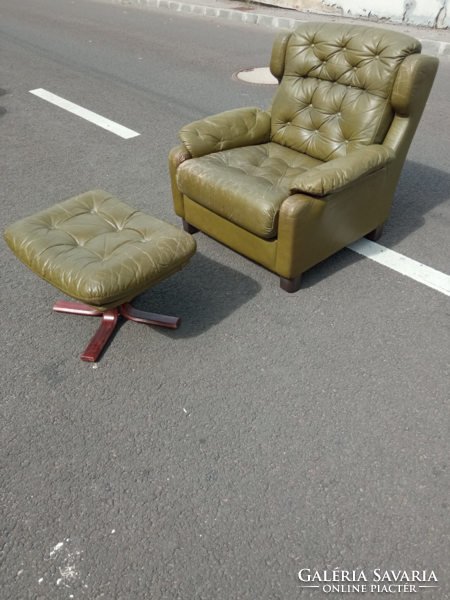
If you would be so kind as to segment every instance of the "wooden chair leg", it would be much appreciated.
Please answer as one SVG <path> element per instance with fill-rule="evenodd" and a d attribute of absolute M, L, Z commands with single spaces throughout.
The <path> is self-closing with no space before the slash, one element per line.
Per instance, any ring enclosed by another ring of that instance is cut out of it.
<path fill-rule="evenodd" d="M 301 274 L 293 278 L 288 278 L 280 277 L 280 288 L 289 293 L 294 293 L 298 291 L 301 285 L 302 274 Z"/>
<path fill-rule="evenodd" d="M 183 227 L 184 231 L 185 231 L 191 235 L 196 233 L 200 230 L 189 223 L 184 219 L 182 219 Z"/>
<path fill-rule="evenodd" d="M 369 240 L 375 242 L 379 240 L 381 238 L 383 229 L 383 224 L 370 232 L 366 235 L 364 237 Z"/>
<path fill-rule="evenodd" d="M 118 318 L 118 308 L 113 308 L 103 313 L 102 318 L 102 322 L 84 352 L 81 356 L 81 360 L 91 362 L 95 362 L 100 354 L 106 343 L 113 332 L 116 326 Z"/>
<path fill-rule="evenodd" d="M 82 315 L 87 316 L 100 316 L 103 314 L 102 312 L 92 308 L 86 304 L 73 302 L 62 301 L 58 301 L 54 306 L 52 310 L 56 312 L 62 313 L 66 313 Z"/>
<path fill-rule="evenodd" d="M 141 323 L 175 329 L 179 326 L 181 319 L 177 317 L 173 317 L 141 311 L 134 308 L 128 303 L 123 303 L 119 308 L 120 314 L 127 319 L 133 321 Z"/>
<path fill-rule="evenodd" d="M 119 314 L 129 320 L 144 324 L 164 327 L 173 329 L 177 329 L 181 321 L 181 318 L 140 311 L 132 307 L 130 303 L 125 303 L 115 308 L 102 312 L 92 308 L 86 304 L 73 302 L 59 301 L 54 305 L 53 309 L 55 312 L 68 313 L 89 316 L 102 316 L 102 320 L 100 325 L 87 347 L 81 356 L 81 360 L 91 362 L 95 362 L 117 325 Z"/>

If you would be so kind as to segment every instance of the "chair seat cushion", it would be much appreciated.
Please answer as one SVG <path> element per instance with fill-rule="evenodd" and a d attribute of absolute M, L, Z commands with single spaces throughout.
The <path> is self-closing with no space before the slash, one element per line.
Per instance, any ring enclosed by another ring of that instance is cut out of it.
<path fill-rule="evenodd" d="M 322 161 L 300 153 L 275 143 L 243 147 L 215 153 L 199 158 L 187 160 L 177 170 L 177 184 L 181 192 L 199 204 L 231 222 L 262 238 L 271 238 L 277 235 L 279 209 L 282 203 L 289 195 L 289 185 L 297 176 L 310 169 L 320 165 Z"/>
<path fill-rule="evenodd" d="M 41 277 L 69 296 L 100 310 L 104 311 L 126 302 L 184 267 L 196 251 L 196 242 L 192 236 L 170 224 L 136 210 L 127 204 L 103 191 L 95 190 L 75 197 L 15 223 L 5 230 L 5 239 L 11 249 L 24 264 Z"/>

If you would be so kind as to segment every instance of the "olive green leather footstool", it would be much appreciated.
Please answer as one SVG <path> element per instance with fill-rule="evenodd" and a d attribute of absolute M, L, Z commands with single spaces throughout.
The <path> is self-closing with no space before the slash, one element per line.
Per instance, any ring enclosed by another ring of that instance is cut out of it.
<path fill-rule="evenodd" d="M 127 319 L 141 323 L 176 329 L 180 322 L 179 318 L 153 314 L 136 310 L 129 303 L 134 297 L 169 277 L 186 266 L 196 251 L 196 242 L 191 235 L 170 224 L 136 210 L 127 204 L 103 191 L 95 190 L 80 195 L 12 224 L 4 233 L 6 242 L 17 257 L 35 273 L 78 302 L 58 302 L 52 310 L 60 312 L 102 317 L 101 325 L 82 355 L 80 360 L 95 362 L 117 324 L 119 314 Z"/>

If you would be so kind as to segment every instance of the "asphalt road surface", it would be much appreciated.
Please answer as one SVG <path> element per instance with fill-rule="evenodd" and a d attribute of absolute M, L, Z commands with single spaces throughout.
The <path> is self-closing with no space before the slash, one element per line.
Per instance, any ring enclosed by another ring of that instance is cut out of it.
<path fill-rule="evenodd" d="M 319 588 L 301 588 L 297 573 L 302 568 L 363 570 L 370 580 L 373 569 L 434 571 L 440 588 L 421 588 L 407 598 L 450 598 L 449 297 L 345 249 L 306 273 L 301 291 L 291 296 L 280 290 L 277 276 L 202 234 L 197 234 L 198 252 L 186 269 L 135 299 L 137 308 L 181 316 L 183 325 L 174 332 L 125 322 L 96 366 L 78 359 L 98 324 L 96 319 L 52 313 L 51 307 L 62 295 L 23 266 L 1 241 L 2 388 L 0 599 L 292 600 L 327 597 Z M 166 159 L 181 127 L 194 120 L 239 106 L 267 107 L 275 89 L 236 82 L 230 76 L 241 68 L 268 65 L 276 30 L 164 11 L 76 0 L 0 0 L 1 21 L 0 96 L 1 226 L 89 189 L 106 189 L 137 208 L 179 225 L 172 204 Z M 443 62 L 408 158 L 381 244 L 450 275 L 450 62 Z M 126 141 L 29 93 L 36 88 L 45 89 L 141 134 Z M 365 594 L 329 593 L 328 598 L 381 597 L 374 592 Z"/>

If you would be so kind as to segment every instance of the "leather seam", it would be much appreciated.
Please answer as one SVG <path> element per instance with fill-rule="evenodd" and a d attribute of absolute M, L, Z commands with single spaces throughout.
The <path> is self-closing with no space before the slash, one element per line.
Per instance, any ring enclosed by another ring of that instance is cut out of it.
<path fill-rule="evenodd" d="M 391 97 L 392 92 L 391 90 L 391 94 L 386 98 L 381 115 L 378 121 L 378 125 L 374 134 L 370 145 L 374 144 L 380 127 L 381 125 L 382 117 L 384 114 L 384 112 Z"/>

